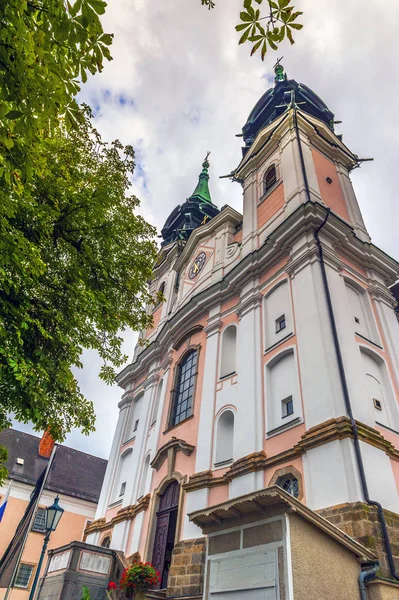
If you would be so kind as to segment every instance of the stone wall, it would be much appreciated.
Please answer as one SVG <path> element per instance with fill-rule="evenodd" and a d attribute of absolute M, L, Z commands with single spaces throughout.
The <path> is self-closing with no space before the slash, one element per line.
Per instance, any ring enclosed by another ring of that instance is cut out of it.
<path fill-rule="evenodd" d="M 186 597 L 191 597 L 195 596 L 202 597 L 205 565 L 206 547 L 206 537 L 182 541 L 176 544 L 174 548 L 169 572 L 167 592 L 167 597 L 175 596 Z"/>
<path fill-rule="evenodd" d="M 375 550 L 379 558 L 381 565 L 381 574 L 388 577 L 389 571 L 386 553 L 380 525 L 376 508 L 363 503 L 347 503 L 316 511 L 321 515 L 364 546 L 370 549 Z M 392 553 L 394 557 L 397 572 L 399 569 L 399 515 L 390 511 L 384 510 Z"/>

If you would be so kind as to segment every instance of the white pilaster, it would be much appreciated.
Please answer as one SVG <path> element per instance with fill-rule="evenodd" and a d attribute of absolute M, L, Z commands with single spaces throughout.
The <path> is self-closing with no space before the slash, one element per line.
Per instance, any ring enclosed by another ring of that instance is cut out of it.
<path fill-rule="evenodd" d="M 237 368 L 238 372 L 237 395 L 237 413 L 235 421 L 234 442 L 234 456 L 241 457 L 256 451 L 260 451 L 263 447 L 264 430 L 262 404 L 261 367 L 261 331 L 260 308 L 262 297 L 258 290 L 257 282 L 253 280 L 242 289 L 241 296 L 241 301 L 238 311 L 240 319 L 237 342 Z"/>
<path fill-rule="evenodd" d="M 130 402 L 122 401 L 120 404 L 120 410 L 111 449 L 106 471 L 96 512 L 95 519 L 104 517 L 107 509 L 113 483 L 114 474 L 117 468 L 119 457 L 119 450 L 122 443 L 122 438 L 126 423 Z"/>
<path fill-rule="evenodd" d="M 198 538 L 203 536 L 201 529 L 196 525 L 189 521 L 188 514 L 195 511 L 207 508 L 209 492 L 207 488 L 196 490 L 186 493 L 186 500 L 184 520 L 183 527 L 182 540 Z"/>
<path fill-rule="evenodd" d="M 212 436 L 214 416 L 214 406 L 216 389 L 217 371 L 218 345 L 220 322 L 219 318 L 220 312 L 220 305 L 216 305 L 209 312 L 208 324 L 206 328 L 207 336 L 203 380 L 203 384 L 197 445 L 195 471 L 199 472 L 210 469 L 212 464 Z"/>
<path fill-rule="evenodd" d="M 158 378 L 155 374 L 151 374 L 147 379 L 144 385 L 145 390 L 142 402 L 142 406 L 139 425 L 137 432 L 133 451 L 131 469 L 131 477 L 128 481 L 126 491 L 123 500 L 123 507 L 136 503 L 140 482 L 140 478 L 143 464 L 147 438 L 152 405 L 157 386 Z"/>
<path fill-rule="evenodd" d="M 342 390 L 339 377 L 336 354 L 334 348 L 324 289 L 322 282 L 320 265 L 317 259 L 314 244 L 313 235 L 298 241 L 293 250 L 293 264 L 290 268 L 292 279 L 293 300 L 296 325 L 297 341 L 304 407 L 304 415 L 307 428 L 311 427 L 332 418 L 344 415 L 345 411 Z"/>

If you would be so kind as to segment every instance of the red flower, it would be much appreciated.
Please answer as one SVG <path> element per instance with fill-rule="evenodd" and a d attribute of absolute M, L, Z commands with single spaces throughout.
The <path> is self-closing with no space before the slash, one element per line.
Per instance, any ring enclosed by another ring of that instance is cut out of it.
<path fill-rule="evenodd" d="M 110 581 L 108 585 L 108 590 L 113 590 L 117 589 L 117 584 L 115 582 L 111 581 Z"/>

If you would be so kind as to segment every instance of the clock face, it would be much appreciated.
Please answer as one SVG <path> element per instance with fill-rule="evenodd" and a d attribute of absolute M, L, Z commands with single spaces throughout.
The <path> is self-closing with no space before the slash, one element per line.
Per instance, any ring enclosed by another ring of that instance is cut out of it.
<path fill-rule="evenodd" d="M 189 277 L 190 279 L 194 279 L 200 272 L 204 266 L 206 261 L 206 252 L 202 252 L 197 255 L 197 256 L 193 262 L 189 270 Z"/>

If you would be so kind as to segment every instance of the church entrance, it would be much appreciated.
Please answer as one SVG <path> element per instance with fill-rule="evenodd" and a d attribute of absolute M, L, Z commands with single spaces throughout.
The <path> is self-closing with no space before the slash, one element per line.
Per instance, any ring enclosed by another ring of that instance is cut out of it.
<path fill-rule="evenodd" d="M 180 487 L 177 481 L 172 481 L 167 487 L 160 498 L 155 534 L 152 563 L 161 575 L 161 582 L 155 587 L 163 589 L 167 587 L 168 574 L 171 561 L 175 537 L 177 521 L 178 506 Z"/>

